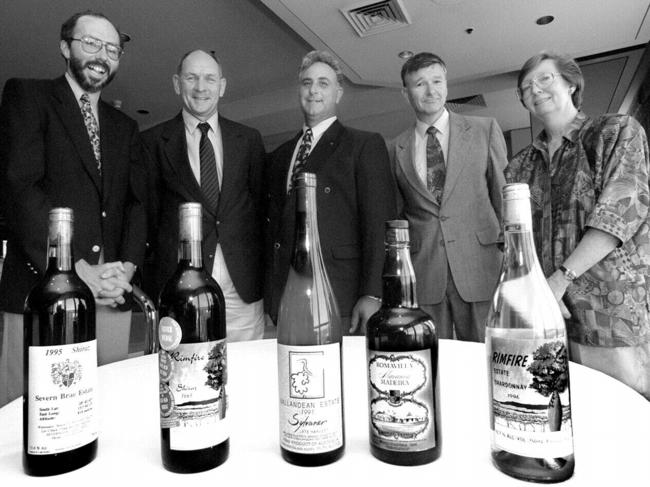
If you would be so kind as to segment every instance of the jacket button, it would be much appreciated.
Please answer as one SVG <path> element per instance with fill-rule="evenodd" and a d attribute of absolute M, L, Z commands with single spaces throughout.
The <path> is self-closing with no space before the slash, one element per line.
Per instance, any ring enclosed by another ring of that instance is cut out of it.
<path fill-rule="evenodd" d="M 102 211 L 102 214 L 101 214 L 103 218 L 106 218 L 107 215 L 105 211 Z"/>
<path fill-rule="evenodd" d="M 220 225 L 221 222 L 218 220 L 216 221 L 216 225 Z"/>
<path fill-rule="evenodd" d="M 279 242 L 275 242 L 274 247 L 276 250 L 280 249 L 281 246 Z"/>
<path fill-rule="evenodd" d="M 324 189 L 324 193 L 329 194 L 331 192 L 331 188 L 329 187 L 325 187 Z"/>
<path fill-rule="evenodd" d="M 438 218 L 442 221 L 445 221 L 449 218 L 446 216 L 442 215 Z"/>
<path fill-rule="evenodd" d="M 100 251 L 100 247 L 99 245 L 95 245 L 92 247 L 92 251 L 96 253 Z"/>
<path fill-rule="evenodd" d="M 440 246 L 444 247 L 445 245 L 445 243 L 443 239 L 441 239 L 440 242 Z"/>

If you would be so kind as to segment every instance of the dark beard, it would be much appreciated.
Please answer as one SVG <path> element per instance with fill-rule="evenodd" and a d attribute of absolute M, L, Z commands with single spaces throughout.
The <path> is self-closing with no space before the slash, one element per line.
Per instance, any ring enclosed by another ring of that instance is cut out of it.
<path fill-rule="evenodd" d="M 71 72 L 74 78 L 83 90 L 89 93 L 93 93 L 101 91 L 102 88 L 110 83 L 116 74 L 116 71 L 110 71 L 110 67 L 105 63 L 95 61 L 95 62 L 103 65 L 109 74 L 103 81 L 95 81 L 86 77 L 83 71 L 88 62 L 84 64 L 80 59 L 71 56 L 69 63 Z"/>

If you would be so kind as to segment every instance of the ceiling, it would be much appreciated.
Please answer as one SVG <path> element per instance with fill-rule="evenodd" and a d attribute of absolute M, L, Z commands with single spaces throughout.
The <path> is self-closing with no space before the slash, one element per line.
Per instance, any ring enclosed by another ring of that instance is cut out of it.
<path fill-rule="evenodd" d="M 302 122 L 296 95 L 297 68 L 303 55 L 313 48 L 331 50 L 341 61 L 348 80 L 338 114 L 344 123 L 393 137 L 411 123 L 413 115 L 400 92 L 400 51 L 434 51 L 449 65 L 449 99 L 482 94 L 485 107 L 468 105 L 455 108 L 466 113 L 495 116 L 505 131 L 531 126 L 530 118 L 514 97 L 516 72 L 527 58 L 545 48 L 582 58 L 587 82 L 586 99 L 595 112 L 617 110 L 650 36 L 650 3 L 646 0 L 393 0 L 393 7 L 405 11 L 404 25 L 387 21 L 381 16 L 365 16 L 371 26 L 378 26 L 380 32 L 360 38 L 339 9 L 367 5 L 373 1 L 319 0 L 83 0 L 4 0 L 0 6 L 0 84 L 12 77 L 56 77 L 65 70 L 58 49 L 58 33 L 62 22 L 72 13 L 90 8 L 104 13 L 131 37 L 117 77 L 102 95 L 107 101 L 120 100 L 122 110 L 137 120 L 143 129 L 174 116 L 181 104 L 173 92 L 171 78 L 179 58 L 186 51 L 198 48 L 216 51 L 229 84 L 219 109 L 223 115 L 260 129 L 269 149 L 297 131 Z M 535 20 L 548 14 L 556 18 L 550 24 L 538 26 Z"/>

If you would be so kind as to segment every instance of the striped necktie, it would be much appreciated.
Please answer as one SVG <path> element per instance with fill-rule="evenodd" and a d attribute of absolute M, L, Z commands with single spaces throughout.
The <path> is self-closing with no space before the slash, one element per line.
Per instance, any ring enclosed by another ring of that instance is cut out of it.
<path fill-rule="evenodd" d="M 200 172 L 201 188 L 206 198 L 210 202 L 213 211 L 216 211 L 219 200 L 220 193 L 219 180 L 214 149 L 208 137 L 208 132 L 211 128 L 208 123 L 204 122 L 197 125 L 202 133 L 199 146 L 200 166 Z"/>

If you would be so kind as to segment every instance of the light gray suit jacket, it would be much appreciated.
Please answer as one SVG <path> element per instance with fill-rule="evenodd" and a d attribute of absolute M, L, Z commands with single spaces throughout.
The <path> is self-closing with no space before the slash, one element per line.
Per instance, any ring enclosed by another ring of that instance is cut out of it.
<path fill-rule="evenodd" d="M 501 231 L 501 190 L 505 183 L 503 171 L 507 163 L 507 151 L 503 134 L 494 118 L 463 116 L 450 112 L 450 133 L 446 176 L 441 205 L 437 204 L 416 172 L 413 159 L 415 134 L 413 126 L 394 139 L 389 145 L 391 161 L 399 190 L 399 209 L 401 217 L 409 220 L 412 258 L 417 281 L 417 291 L 420 304 L 437 304 L 442 301 L 449 277 L 448 268 L 461 297 L 468 302 L 486 301 L 491 299 L 498 277 L 503 256 L 497 245 Z"/>

